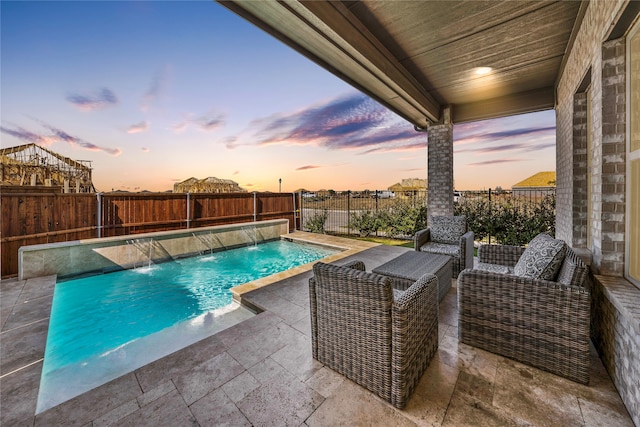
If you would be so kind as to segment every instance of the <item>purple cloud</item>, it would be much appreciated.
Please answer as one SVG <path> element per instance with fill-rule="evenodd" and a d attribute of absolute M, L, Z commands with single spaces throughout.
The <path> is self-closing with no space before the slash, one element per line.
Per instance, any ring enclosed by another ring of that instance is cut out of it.
<path fill-rule="evenodd" d="M 154 76 L 149 87 L 145 93 L 142 100 L 141 111 L 147 111 L 156 100 L 162 93 L 167 83 L 170 70 L 170 66 L 166 66 Z"/>
<path fill-rule="evenodd" d="M 126 132 L 130 134 L 143 132 L 148 130 L 149 128 L 149 123 L 145 121 L 136 124 L 134 124 L 128 127 Z"/>
<path fill-rule="evenodd" d="M 477 122 L 454 125 L 454 154 L 468 153 L 493 155 L 493 157 L 515 152 L 526 153 L 537 152 L 555 147 L 555 129 L 553 112 L 545 111 L 537 113 L 514 116 Z M 475 166 L 498 163 L 498 161 L 488 160 L 487 162 L 471 163 Z M 522 161 L 519 159 L 508 159 L 505 161 Z"/>
<path fill-rule="evenodd" d="M 353 93 L 292 113 L 277 114 L 251 122 L 247 131 L 227 138 L 224 142 L 229 150 L 242 145 L 298 144 L 305 145 L 313 145 L 333 150 L 357 150 L 360 155 L 394 151 L 407 151 L 418 152 L 426 149 L 428 141 L 428 134 L 416 132 L 412 126 L 373 100 L 359 93 Z M 542 112 L 537 116 L 520 116 L 456 125 L 454 131 L 454 145 L 457 154 L 468 151 L 484 153 L 498 153 L 502 151 L 519 150 L 527 152 L 543 150 L 555 145 L 555 127 L 548 124 L 551 119 L 548 112 Z M 471 148 L 459 148 L 467 144 Z M 495 145 L 501 141 L 507 144 Z"/>
<path fill-rule="evenodd" d="M 471 166 L 483 166 L 496 164 L 507 163 L 518 162 L 525 161 L 525 159 L 520 159 L 514 158 L 516 159 L 497 159 L 480 162 L 470 163 L 466 165 Z"/>
<path fill-rule="evenodd" d="M 225 146 L 229 149 L 235 149 L 237 146 L 236 142 L 238 138 L 236 136 L 233 136 L 229 137 L 224 140 Z"/>
<path fill-rule="evenodd" d="M 112 148 L 102 147 L 92 143 L 88 142 L 76 137 L 72 136 L 65 132 L 59 129 L 47 124 L 42 123 L 43 126 L 51 131 L 54 138 L 85 149 L 92 151 L 101 151 L 116 156 L 120 155 L 123 152 L 118 148 Z"/>
<path fill-rule="evenodd" d="M 28 143 L 34 143 L 42 145 L 51 145 L 54 141 L 49 137 L 33 133 L 26 130 L 24 128 L 18 127 L 14 129 L 10 129 L 5 127 L 0 127 L 1 132 L 19 139 Z"/>
<path fill-rule="evenodd" d="M 223 126 L 225 122 L 223 116 L 220 114 L 216 114 L 212 116 L 205 115 L 199 118 L 194 121 L 202 130 L 209 131 L 219 128 Z"/>
<path fill-rule="evenodd" d="M 69 94 L 66 99 L 74 105 L 79 108 L 86 111 L 91 111 L 104 108 L 108 106 L 117 104 L 118 100 L 114 92 L 107 88 L 102 88 L 102 89 L 92 94 Z"/>
<path fill-rule="evenodd" d="M 196 118 L 188 118 L 177 124 L 172 126 L 173 132 L 179 133 L 184 131 L 190 127 L 195 127 L 206 132 L 222 128 L 225 124 L 225 118 L 221 113 L 211 112 Z"/>
<path fill-rule="evenodd" d="M 527 142 L 507 144 L 487 146 L 488 147 L 478 147 L 479 144 L 462 149 L 455 149 L 456 154 L 472 152 L 481 154 L 498 153 L 509 151 L 518 150 L 526 152 L 531 152 L 540 151 L 549 148 L 555 147 L 555 141 L 552 143 L 539 143 L 535 141 L 527 141 Z"/>
<path fill-rule="evenodd" d="M 312 169 L 320 168 L 322 166 L 314 165 L 304 165 L 306 166 L 302 166 L 295 169 L 297 171 L 307 170 Z"/>
<path fill-rule="evenodd" d="M 534 127 L 510 129 L 502 131 L 487 132 L 486 129 L 481 129 L 477 132 L 471 133 L 460 138 L 454 138 L 456 144 L 461 144 L 487 142 L 493 142 L 506 139 L 511 139 L 519 137 L 530 137 L 536 135 L 542 136 L 555 135 L 555 126 L 545 126 L 543 127 Z"/>
<path fill-rule="evenodd" d="M 367 149 L 362 153 L 380 151 L 412 150 L 426 147 L 427 136 L 416 132 L 409 124 L 373 100 L 359 93 L 355 93 L 291 114 L 277 115 L 255 121 L 250 125 L 257 131 L 248 139 L 258 141 L 259 145 L 282 144 L 312 144 L 334 150 L 347 149 Z"/>
<path fill-rule="evenodd" d="M 32 142 L 44 145 L 50 145 L 57 141 L 67 142 L 68 144 L 92 151 L 101 151 L 116 156 L 121 154 L 120 148 L 111 148 L 99 146 L 90 142 L 85 141 L 79 138 L 75 137 L 60 129 L 40 121 L 37 121 L 50 132 L 47 134 L 40 134 L 24 130 L 23 128 L 18 127 L 14 129 L 10 129 L 5 127 L 0 127 L 0 131 L 7 134 L 27 142 Z"/>

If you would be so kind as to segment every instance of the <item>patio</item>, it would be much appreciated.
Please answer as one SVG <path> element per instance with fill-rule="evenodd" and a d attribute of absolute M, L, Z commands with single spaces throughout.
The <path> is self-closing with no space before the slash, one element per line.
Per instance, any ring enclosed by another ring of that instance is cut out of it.
<path fill-rule="evenodd" d="M 556 237 L 587 253 L 593 275 L 592 338 L 602 358 L 592 349 L 591 381 L 587 387 L 458 343 L 455 285 L 440 305 L 440 348 L 405 410 L 399 411 L 313 361 L 310 355 L 307 271 L 246 293 L 244 299 L 266 310 L 257 316 L 34 417 L 54 278 L 3 281 L 0 290 L 2 328 L 0 334 L 1 424 L 6 425 L 252 425 L 416 424 L 428 425 L 629 425 L 640 424 L 639 358 L 640 280 L 638 217 L 640 155 L 637 120 L 640 101 L 635 83 L 640 72 L 640 2 L 621 0 L 566 2 L 491 2 L 477 9 L 478 2 L 462 0 L 457 8 L 442 8 L 438 2 L 256 2 L 220 1 L 224 5 L 293 48 L 406 119 L 418 131 L 426 131 L 430 214 L 450 215 L 453 211 L 453 124 L 554 108 L 556 115 L 556 147 L 557 195 Z M 365 261 L 368 271 L 407 249 L 376 245 L 352 256 Z M 478 76 L 478 67 L 491 72 Z"/>
<path fill-rule="evenodd" d="M 308 283 L 311 271 L 289 277 L 284 273 L 277 282 L 243 293 L 243 299 L 266 310 L 256 316 L 34 417 L 39 380 L 54 282 L 52 278 L 3 281 L 0 290 L 2 305 L 1 396 L 3 425 L 136 425 L 276 425 L 398 425 L 455 426 L 534 425 L 538 426 L 597 425 L 633 426 L 631 419 L 600 359 L 592 346 L 591 381 L 587 387 L 496 355 L 457 342 L 456 283 L 440 304 L 439 323 L 439 349 L 406 408 L 399 410 L 311 359 Z M 364 260 L 368 271 L 410 249 L 370 244 L 360 244 L 337 263 L 355 259 Z M 344 245 L 344 239 L 316 235 L 318 239 Z"/>

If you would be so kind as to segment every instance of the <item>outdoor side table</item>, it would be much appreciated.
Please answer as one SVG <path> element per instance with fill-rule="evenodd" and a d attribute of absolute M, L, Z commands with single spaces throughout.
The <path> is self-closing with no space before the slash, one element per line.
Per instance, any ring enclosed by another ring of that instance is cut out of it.
<path fill-rule="evenodd" d="M 452 272 L 452 258 L 446 255 L 426 253 L 415 251 L 407 251 L 407 252 L 372 270 L 372 272 L 386 276 L 392 280 L 394 288 L 401 290 L 405 290 L 409 287 L 417 280 L 425 274 L 429 273 L 437 276 L 439 284 L 439 301 L 441 301 L 449 290 L 451 286 Z"/>

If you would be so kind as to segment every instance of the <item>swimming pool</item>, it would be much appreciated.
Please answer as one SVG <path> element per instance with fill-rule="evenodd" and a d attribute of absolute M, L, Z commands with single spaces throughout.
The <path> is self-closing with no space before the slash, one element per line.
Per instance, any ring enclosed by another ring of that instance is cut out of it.
<path fill-rule="evenodd" d="M 234 286 L 314 261 L 337 252 L 331 248 L 277 240 L 254 246 L 198 256 L 141 268 L 59 282 L 55 288 L 37 408 L 38 413 L 84 392 L 220 330 L 224 325 L 219 319 L 231 317 L 243 320 L 252 314 L 232 301 L 230 289 Z"/>

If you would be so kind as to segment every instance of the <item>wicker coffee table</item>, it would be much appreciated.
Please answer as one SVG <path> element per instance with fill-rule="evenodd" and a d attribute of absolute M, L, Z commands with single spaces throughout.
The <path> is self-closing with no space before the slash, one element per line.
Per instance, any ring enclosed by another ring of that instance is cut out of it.
<path fill-rule="evenodd" d="M 375 273 L 383 275 L 392 279 L 394 288 L 401 290 L 405 290 L 426 273 L 437 275 L 439 284 L 439 301 L 441 301 L 451 287 L 452 271 L 452 258 L 446 255 L 434 254 L 415 251 L 409 251 L 372 270 Z"/>

